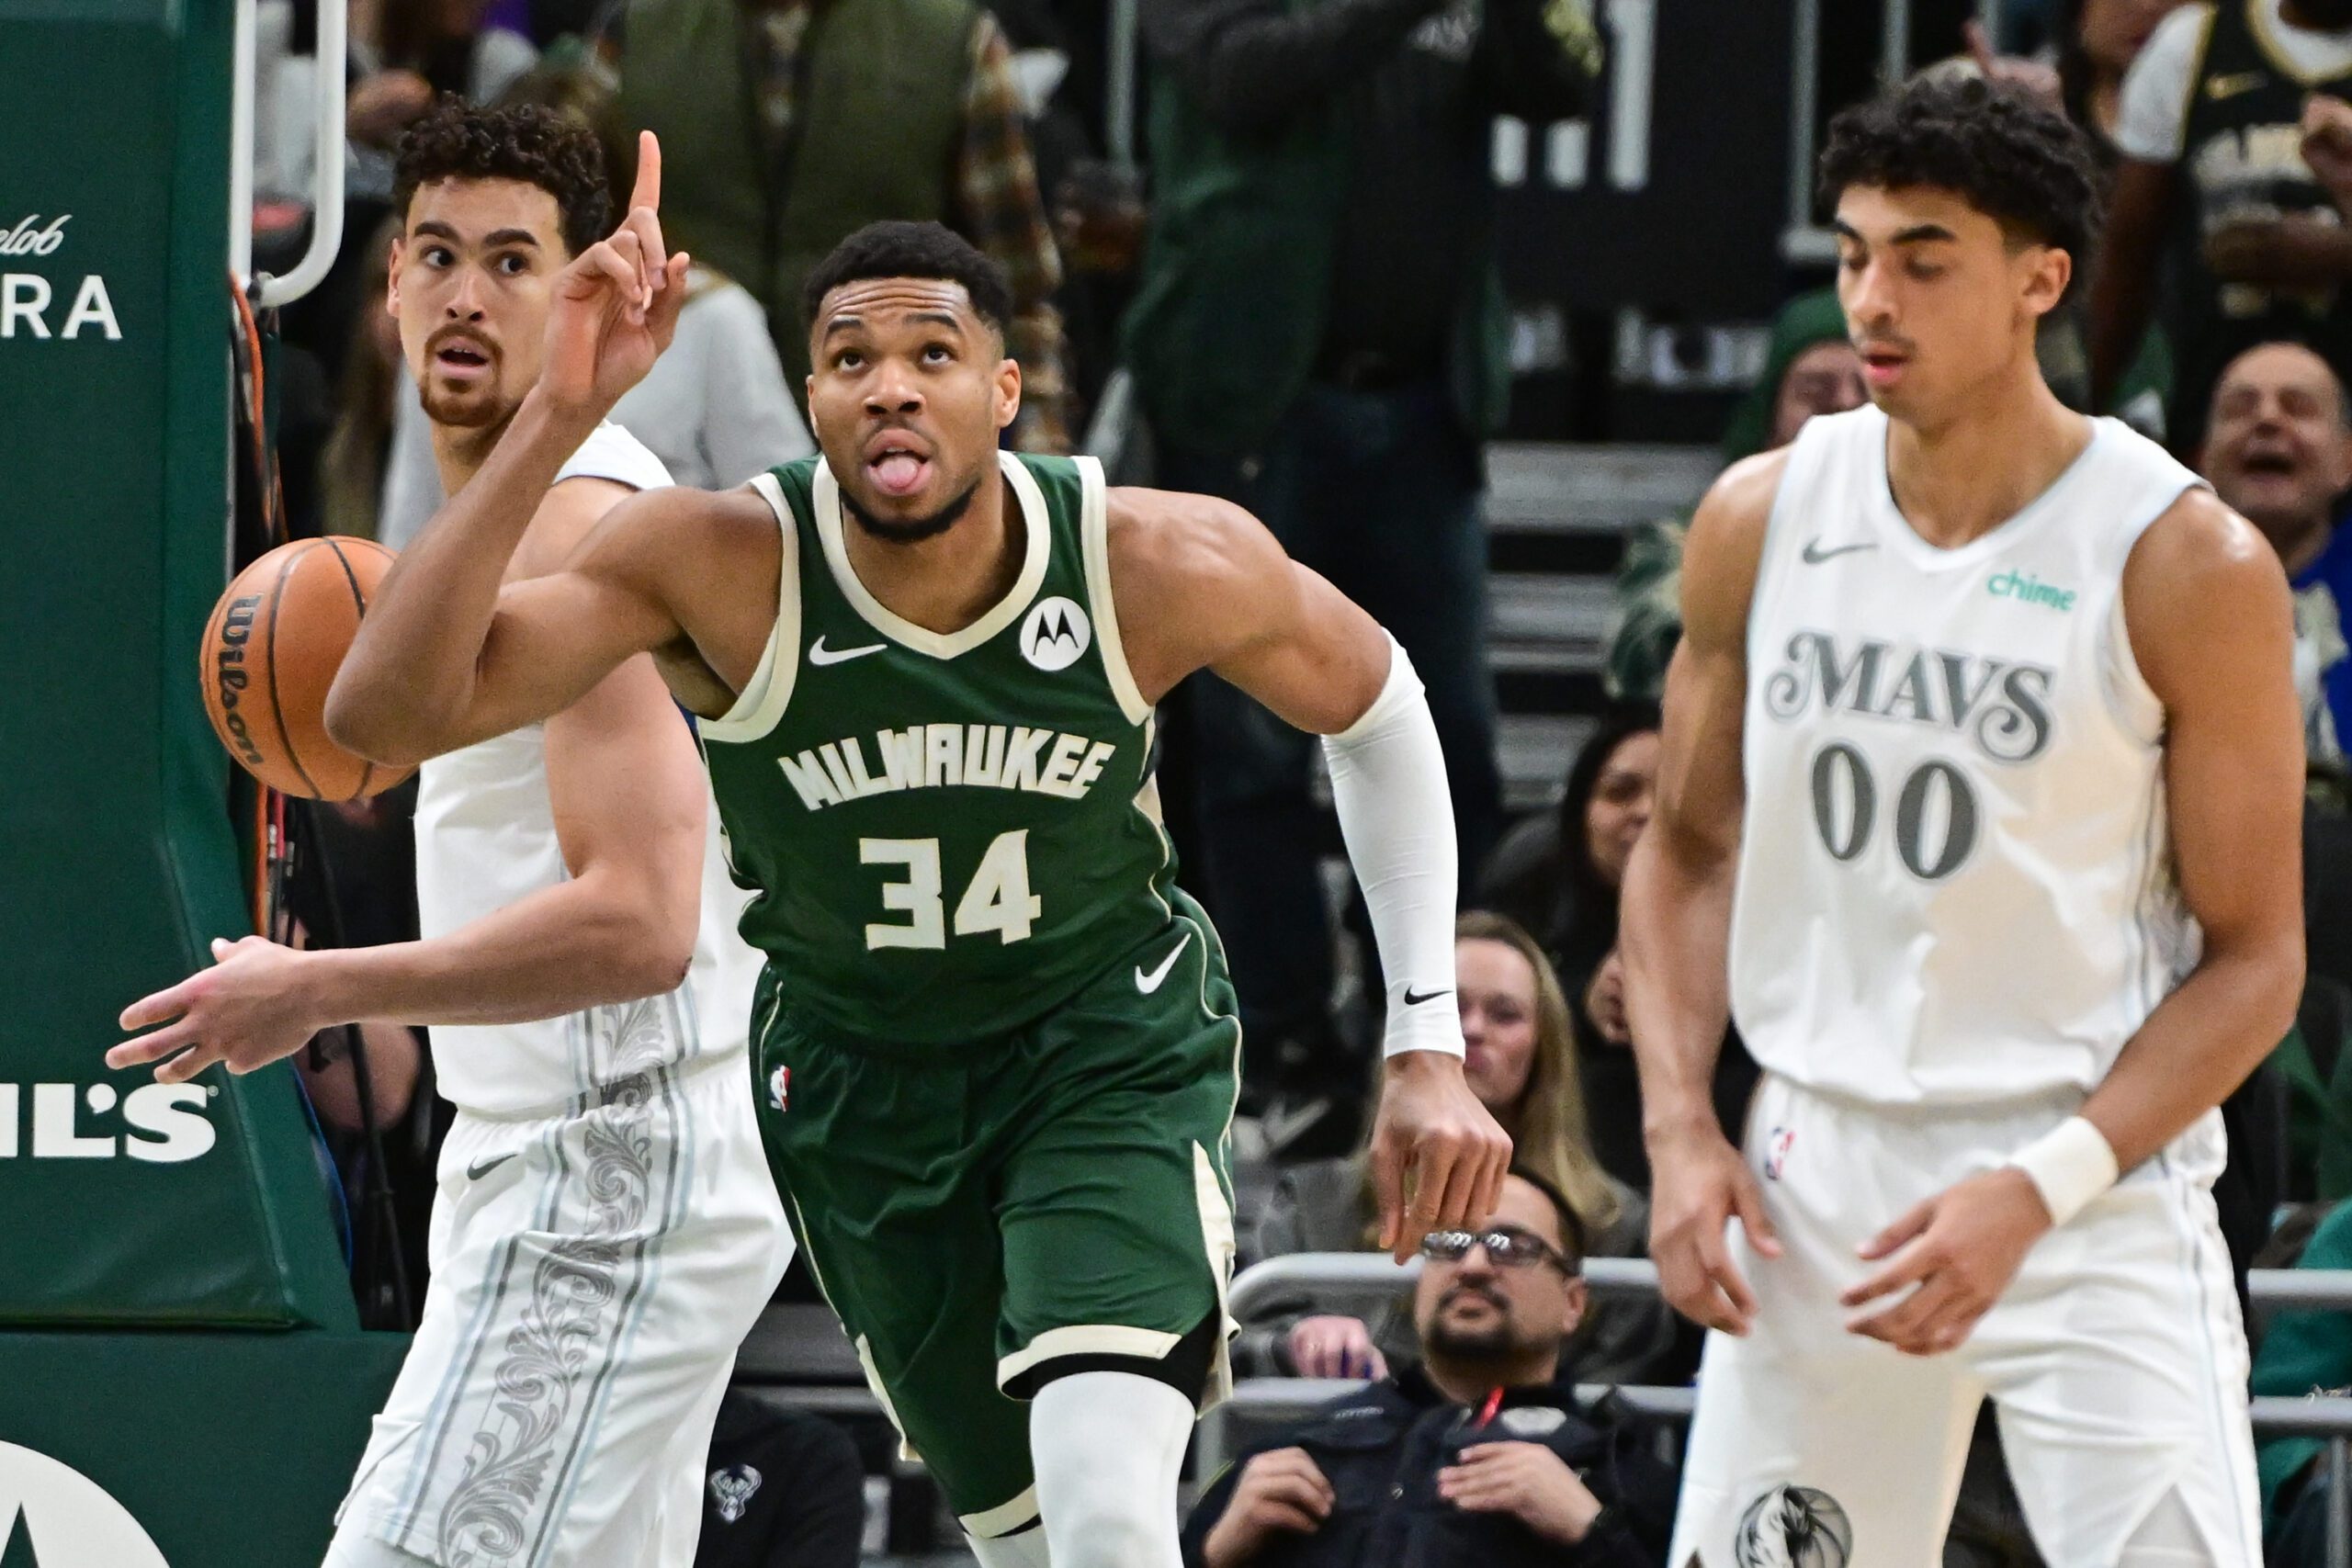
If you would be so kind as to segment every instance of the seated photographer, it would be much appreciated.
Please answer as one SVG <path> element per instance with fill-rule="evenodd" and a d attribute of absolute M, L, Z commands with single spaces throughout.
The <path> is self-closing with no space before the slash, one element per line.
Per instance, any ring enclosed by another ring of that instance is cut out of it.
<path fill-rule="evenodd" d="M 1579 1406 L 1559 1356 L 1587 1309 L 1581 1226 L 1571 1205 L 1549 1184 L 1515 1168 L 1496 1212 L 1477 1233 L 1435 1231 L 1422 1241 L 1423 1269 L 1413 1300 L 1421 1365 L 1330 1404 L 1283 1438 L 1252 1450 L 1212 1483 L 1186 1525 L 1186 1568 L 1657 1568 L 1668 1544 L 1675 1491 L 1673 1475 L 1653 1457 L 1643 1431 L 1617 1424 L 1607 1406 Z"/>

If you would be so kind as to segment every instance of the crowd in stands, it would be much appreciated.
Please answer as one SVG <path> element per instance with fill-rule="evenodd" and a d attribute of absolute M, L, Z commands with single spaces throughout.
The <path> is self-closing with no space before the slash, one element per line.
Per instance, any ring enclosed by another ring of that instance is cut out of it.
<path fill-rule="evenodd" d="M 1394 631 L 1427 682 L 1448 760 L 1465 896 L 1455 951 L 1470 1086 L 1515 1138 L 1518 1168 L 1485 1230 L 1432 1235 L 1411 1298 L 1297 1295 L 1243 1326 L 1239 1373 L 1370 1381 L 1213 1480 L 1185 1536 L 1188 1564 L 1658 1562 L 1673 1491 L 1645 1432 L 1577 1386 L 1687 1382 L 1697 1339 L 1657 1303 L 1588 1299 L 1579 1262 L 1644 1253 L 1649 1175 L 1617 945 L 1617 890 L 1657 790 L 1664 677 L 1679 635 L 1679 518 L 1629 534 L 1602 672 L 1611 705 L 1560 771 L 1560 804 L 1513 824 L 1502 809 L 1487 632 L 1483 443 L 1499 429 L 1510 384 L 1487 126 L 1503 113 L 1547 123 L 1587 106 L 1602 40 L 1576 0 L 1140 0 L 1148 111 L 1141 173 L 1108 159 L 1103 7 L 1082 0 L 354 0 L 348 61 L 316 62 L 313 0 L 266 0 L 256 244 L 264 260 L 299 243 L 307 72 L 342 68 L 349 79 L 347 243 L 329 286 L 284 318 L 282 457 L 296 529 L 410 541 L 442 500 L 424 424 L 382 296 L 392 237 L 389 151 L 439 95 L 537 103 L 597 129 L 616 195 L 631 185 L 638 128 L 663 138 L 665 230 L 698 259 L 675 346 L 616 412 L 685 483 L 721 487 L 808 453 L 801 277 L 841 235 L 876 217 L 938 219 L 1001 261 L 1014 285 L 1025 405 L 1011 439 L 1040 453 L 1078 446 L 1122 368 L 1149 430 L 1152 481 L 1235 499 Z M 2111 183 L 2109 237 L 2041 338 L 2044 370 L 2062 397 L 2164 438 L 2270 541 L 2291 581 L 2311 783 L 2306 837 L 2312 975 L 2296 1030 L 2232 1104 L 2233 1168 L 2220 1194 L 2241 1274 L 2258 1248 L 2318 1268 L 2351 1265 L 2352 1105 L 2352 535 L 2340 530 L 2352 457 L 2352 0 L 2049 0 L 2033 40 L 1971 33 L 1936 70 L 1985 74 L 2054 100 L 2094 139 Z M 1249 1040 L 1243 1107 L 1270 1166 L 1242 1217 L 1242 1260 L 1374 1248 L 1363 1141 L 1378 1029 L 1337 958 L 1348 913 L 1328 895 L 1311 742 L 1206 674 L 1167 703 L 1163 787 L 1187 875 L 1227 941 Z M 350 1192 L 355 1257 L 379 1257 L 400 1229 L 407 1300 L 420 1298 L 436 1117 L 429 1059 L 410 1032 L 369 1026 L 360 1040 L 322 1039 L 302 1068 Z M 854 1471 L 838 1444 L 738 1404 L 720 1438 L 792 1458 L 714 1457 L 706 1562 L 833 1565 L 854 1558 Z M 414 932 L 406 857 L 413 790 L 304 814 L 312 875 L 291 891 L 308 941 L 363 943 Z M 1866 396 L 1834 292 L 1813 279 L 1778 315 L 1762 376 L 1724 436 L 1725 462 L 1773 448 Z M 2352 1386 L 2352 1316 L 2314 1312 L 2271 1322 L 2254 1372 L 2257 1393 Z M 2276 1562 L 2317 1563 L 2327 1499 L 2311 1440 L 2267 1443 L 2261 1472 Z M 1951 1562 L 2034 1562 L 1990 1446 L 1967 1482 Z M 813 1523 L 759 1477 L 778 1464 L 841 1479 Z M 1736 1133 L 1757 1071 L 1733 1032 L 1721 1057 L 1717 1113 Z M 2304 1204 L 2305 1224 L 2270 1234 L 2278 1204 Z M 400 1315 L 376 1278 L 370 1321 Z"/>

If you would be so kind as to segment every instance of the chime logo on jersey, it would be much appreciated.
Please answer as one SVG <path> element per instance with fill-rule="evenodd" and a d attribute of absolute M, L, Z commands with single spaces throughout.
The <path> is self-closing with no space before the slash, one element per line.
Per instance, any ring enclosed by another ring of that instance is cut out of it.
<path fill-rule="evenodd" d="M 1034 667 L 1047 672 L 1058 671 L 1077 662 L 1091 644 L 1091 624 L 1081 606 L 1067 597 L 1050 596 L 1035 604 L 1022 626 L 1019 646 L 1023 656 Z"/>
<path fill-rule="evenodd" d="M 1777 720 L 1794 720 L 1815 706 L 1826 714 L 1842 711 L 1931 727 L 1967 736 L 1988 760 L 2010 764 L 2030 761 L 2049 748 L 2053 720 L 2048 697 L 2055 676 L 2052 669 L 1969 652 L 1899 646 L 1870 637 L 1846 644 L 1825 631 L 1803 630 L 1789 638 L 1781 667 L 1767 678 L 1763 690 L 1765 710 Z"/>

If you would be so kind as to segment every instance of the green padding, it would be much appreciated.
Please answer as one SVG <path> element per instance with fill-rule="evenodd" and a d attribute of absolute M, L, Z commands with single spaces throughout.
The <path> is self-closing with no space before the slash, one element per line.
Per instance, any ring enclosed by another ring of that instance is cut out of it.
<path fill-rule="evenodd" d="M 234 842 L 223 811 L 226 762 L 202 716 L 194 649 L 223 581 L 229 412 L 226 204 L 232 0 L 110 0 L 63 6 L 0 0 L 0 624 L 7 627 L 11 670 L 0 692 L 0 1325 L 216 1325 L 356 1326 L 322 1176 L 289 1069 L 170 1090 L 102 1065 L 129 1000 L 198 967 L 210 938 L 243 931 Z"/>
<path fill-rule="evenodd" d="M 407 1336 L 299 1332 L 284 1334 L 0 1334 L 0 1563 L 38 1562 L 41 1568 L 317 1568 L 332 1532 L 332 1519 L 408 1343 Z M 141 1562 L 137 1534 L 151 1541 L 160 1556 Z"/>

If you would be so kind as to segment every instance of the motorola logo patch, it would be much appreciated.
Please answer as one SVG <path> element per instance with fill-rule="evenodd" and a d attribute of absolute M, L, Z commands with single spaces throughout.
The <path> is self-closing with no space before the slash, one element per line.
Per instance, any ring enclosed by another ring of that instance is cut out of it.
<path fill-rule="evenodd" d="M 1091 626 L 1082 607 L 1068 597 L 1049 596 L 1035 604 L 1019 632 L 1022 656 L 1034 667 L 1047 672 L 1059 671 L 1075 663 L 1091 644 Z"/>

